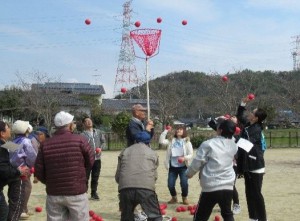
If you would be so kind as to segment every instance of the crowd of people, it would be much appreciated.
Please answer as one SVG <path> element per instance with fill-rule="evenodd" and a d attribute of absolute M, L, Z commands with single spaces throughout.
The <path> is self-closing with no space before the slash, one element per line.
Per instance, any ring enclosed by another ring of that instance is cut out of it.
<path fill-rule="evenodd" d="M 94 128 L 92 118 L 86 117 L 82 119 L 83 129 L 81 134 L 73 133 L 76 126 L 74 116 L 67 112 L 61 111 L 54 116 L 55 133 L 50 134 L 46 127 L 40 126 L 34 129 L 27 121 L 18 120 L 10 127 L 6 122 L 0 121 L 0 221 L 16 221 L 30 218 L 31 214 L 28 208 L 28 203 L 32 188 L 31 182 L 36 183 L 40 182 L 46 186 L 46 209 L 48 221 L 85 221 L 89 221 L 88 195 L 90 179 L 90 200 L 100 200 L 98 193 L 98 182 L 101 170 L 101 159 L 102 151 L 105 146 L 105 137 L 101 131 Z M 207 221 L 210 216 L 215 205 L 219 205 L 224 221 L 234 221 L 234 216 L 241 211 L 238 194 L 235 187 L 237 177 L 244 178 L 249 221 L 268 221 L 262 191 L 263 177 L 265 172 L 264 151 L 262 145 L 263 133 L 263 122 L 267 116 L 266 112 L 262 109 L 258 108 L 246 114 L 246 105 L 251 99 L 244 98 L 238 108 L 235 116 L 229 117 L 219 117 L 208 124 L 216 131 L 216 136 L 204 142 L 198 147 L 193 147 L 187 134 L 186 127 L 182 125 L 175 126 L 174 135 L 171 127 L 166 128 L 159 137 L 159 143 L 166 146 L 166 154 L 164 165 L 168 172 L 167 185 L 171 198 L 167 203 L 189 205 L 188 195 L 189 187 L 188 180 L 198 173 L 201 190 L 197 208 L 194 215 L 193 221 Z M 127 146 L 119 154 L 115 177 L 118 185 L 120 221 L 162 221 L 164 217 L 161 213 L 159 201 L 155 189 L 155 184 L 158 177 L 157 170 L 159 163 L 158 155 L 151 146 L 151 140 L 154 134 L 154 122 L 150 119 L 146 119 L 147 109 L 140 104 L 135 104 L 132 108 L 132 117 L 126 130 Z M 182 202 L 178 200 L 178 193 L 175 187 L 179 176 L 180 182 Z M 7 195 L 8 199 L 8 204 L 2 189 L 8 185 Z M 198 148 L 194 157 L 193 148 Z M 242 130 L 237 134 L 237 126 Z"/>

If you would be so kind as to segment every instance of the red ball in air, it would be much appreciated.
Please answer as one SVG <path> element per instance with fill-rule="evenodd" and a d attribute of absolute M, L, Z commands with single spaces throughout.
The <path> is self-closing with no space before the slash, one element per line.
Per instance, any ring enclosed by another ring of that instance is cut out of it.
<path fill-rule="evenodd" d="M 161 23 L 162 22 L 162 18 L 158 17 L 157 19 L 157 23 Z"/>
<path fill-rule="evenodd" d="M 91 20 L 90 19 L 86 19 L 85 22 L 86 25 L 90 25 L 91 24 Z"/>
<path fill-rule="evenodd" d="M 38 212 L 42 212 L 42 207 L 38 206 L 36 208 L 35 206 L 35 211 Z"/>
<path fill-rule="evenodd" d="M 134 25 L 138 28 L 138 26 L 139 28 L 141 24 L 140 21 L 136 21 Z"/>
<path fill-rule="evenodd" d="M 100 153 L 102 150 L 102 149 L 98 147 L 95 149 L 96 153 Z"/>
<path fill-rule="evenodd" d="M 187 20 L 183 20 L 182 23 L 182 25 L 187 25 Z"/>
<path fill-rule="evenodd" d="M 123 88 L 122 86 L 121 91 L 123 94 L 127 92 L 127 90 L 124 86 Z"/>
<path fill-rule="evenodd" d="M 222 79 L 223 82 L 227 82 L 228 80 L 228 76 L 223 76 Z"/>
<path fill-rule="evenodd" d="M 255 99 L 255 95 L 251 93 L 249 94 L 248 95 L 248 99 L 251 100 Z"/>

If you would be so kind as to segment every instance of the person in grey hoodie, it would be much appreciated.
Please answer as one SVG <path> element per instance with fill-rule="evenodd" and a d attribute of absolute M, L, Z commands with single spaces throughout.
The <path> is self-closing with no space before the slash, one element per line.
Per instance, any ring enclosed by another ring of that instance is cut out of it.
<path fill-rule="evenodd" d="M 233 137 L 236 126 L 231 120 L 223 120 L 217 127 L 217 137 L 210 139 L 202 143 L 198 149 L 195 157 L 186 172 L 187 177 L 191 178 L 199 171 L 200 184 L 202 189 L 197 208 L 194 215 L 194 221 L 206 221 L 208 220 L 216 203 L 220 206 L 222 218 L 226 221 L 234 221 L 233 214 L 231 210 L 231 204 L 233 193 L 233 189 L 235 178 L 235 173 L 233 167 L 233 159 L 238 149 L 238 148 Z"/>

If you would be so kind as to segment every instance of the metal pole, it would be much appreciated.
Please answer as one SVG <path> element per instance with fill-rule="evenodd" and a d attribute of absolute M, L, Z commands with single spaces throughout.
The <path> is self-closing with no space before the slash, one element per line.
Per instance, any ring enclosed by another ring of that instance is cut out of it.
<path fill-rule="evenodd" d="M 146 83 L 147 99 L 147 111 L 148 121 L 150 118 L 150 100 L 149 96 L 150 98 L 149 91 L 149 81 L 148 66 L 148 59 L 146 56 Z"/>

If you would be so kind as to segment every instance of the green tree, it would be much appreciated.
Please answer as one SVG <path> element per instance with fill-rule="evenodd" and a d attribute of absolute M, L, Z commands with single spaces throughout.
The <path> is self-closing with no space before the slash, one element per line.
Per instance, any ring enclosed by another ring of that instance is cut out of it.
<path fill-rule="evenodd" d="M 121 139 L 125 139 L 126 133 L 126 129 L 128 125 L 131 118 L 130 114 L 126 112 L 120 112 L 115 118 L 112 123 L 112 131 L 118 134 L 118 135 Z"/>

